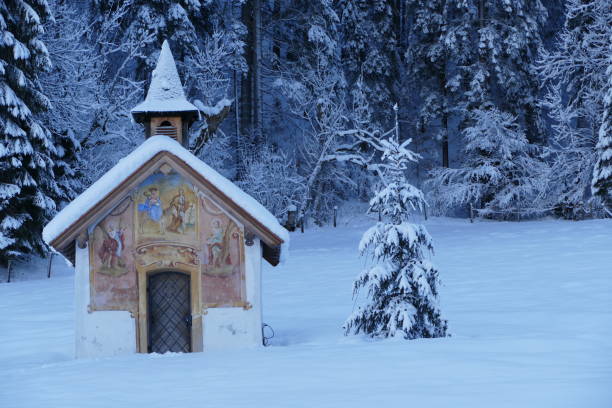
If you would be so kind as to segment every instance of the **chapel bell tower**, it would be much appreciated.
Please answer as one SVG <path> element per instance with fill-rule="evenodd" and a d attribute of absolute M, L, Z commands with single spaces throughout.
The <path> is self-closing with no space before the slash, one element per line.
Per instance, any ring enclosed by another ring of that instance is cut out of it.
<path fill-rule="evenodd" d="M 188 129 L 193 122 L 199 119 L 199 110 L 186 99 L 185 95 L 168 42 L 164 40 L 156 67 L 152 73 L 152 79 L 145 100 L 132 109 L 131 113 L 135 121 L 145 125 L 145 138 L 161 135 L 173 138 L 187 148 L 189 143 L 188 136 Z"/>

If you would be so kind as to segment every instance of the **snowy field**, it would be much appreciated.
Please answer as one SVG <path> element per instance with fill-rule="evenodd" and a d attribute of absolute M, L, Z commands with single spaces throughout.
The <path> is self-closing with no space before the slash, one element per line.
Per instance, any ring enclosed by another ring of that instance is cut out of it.
<path fill-rule="evenodd" d="M 68 270 L 51 278 L 23 281 L 25 277 L 43 277 L 46 273 L 44 260 L 20 271 L 19 282 L 0 284 L 0 408 L 26 407 L 313 407 L 545 407 L 612 407 L 612 222 L 599 220 L 579 222 L 547 221 L 512 223 L 485 222 L 469 223 L 464 220 L 434 219 L 426 223 L 436 245 L 436 258 L 442 280 L 441 303 L 453 337 L 443 339 L 407 341 L 374 341 L 354 336 L 344 337 L 340 326 L 352 310 L 351 282 L 363 263 L 356 255 L 357 242 L 369 222 L 362 218 L 336 228 L 323 228 L 292 234 L 291 257 L 284 266 L 264 268 L 264 320 L 277 331 L 270 347 L 237 352 L 131 356 L 90 360 L 73 360 L 73 281 Z"/>

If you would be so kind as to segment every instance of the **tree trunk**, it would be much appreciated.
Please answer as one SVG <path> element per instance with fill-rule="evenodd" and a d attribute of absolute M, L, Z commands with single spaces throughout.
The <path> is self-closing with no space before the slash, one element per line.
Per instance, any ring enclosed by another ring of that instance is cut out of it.
<path fill-rule="evenodd" d="M 242 131 L 241 128 L 242 96 L 240 90 L 240 73 L 235 69 L 233 78 L 234 82 L 234 110 L 235 134 L 232 140 L 232 146 L 234 166 L 234 172 L 235 170 L 234 179 L 237 180 L 244 180 L 246 170 L 244 165 L 243 150 L 241 144 Z"/>
<path fill-rule="evenodd" d="M 444 133 L 442 143 L 442 166 L 448 169 L 449 165 L 449 148 L 448 133 L 449 135 L 448 128 L 448 113 L 446 110 L 443 114 L 443 131 Z M 446 96 L 446 91 L 444 93 Z"/>
<path fill-rule="evenodd" d="M 258 146 L 263 143 L 263 119 L 262 110 L 263 106 L 261 88 L 261 50 L 262 46 L 261 31 L 261 0 L 253 0 L 255 4 L 254 7 L 254 25 L 253 29 L 254 35 L 254 47 L 253 78 L 254 76 L 253 87 L 254 102 L 253 114 L 254 120 L 253 125 L 255 141 Z"/>
<path fill-rule="evenodd" d="M 449 56 L 446 50 L 444 57 L 442 72 L 441 84 L 444 98 L 443 103 L 443 111 L 442 124 L 444 130 L 442 152 L 442 166 L 449 169 L 449 107 L 451 103 L 447 88 L 447 75 Z M 448 21 L 449 17 L 447 12 L 448 8 L 444 4 L 443 17 L 444 32 L 448 32 Z"/>
<path fill-rule="evenodd" d="M 247 28 L 248 33 L 245 44 L 245 57 L 248 67 L 248 72 L 242 79 L 241 83 L 240 120 L 240 126 L 242 134 L 251 136 L 251 140 L 254 145 L 262 143 L 261 80 L 261 0 L 248 0 L 243 7 L 243 22 Z"/>

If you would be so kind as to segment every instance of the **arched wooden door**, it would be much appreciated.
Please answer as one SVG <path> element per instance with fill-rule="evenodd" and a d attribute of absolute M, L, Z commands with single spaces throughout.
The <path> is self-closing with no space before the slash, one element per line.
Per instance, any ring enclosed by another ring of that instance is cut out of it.
<path fill-rule="evenodd" d="M 190 276 L 182 273 L 169 271 L 152 274 L 148 278 L 147 292 L 148 300 L 148 352 L 164 353 L 169 352 L 191 352 L 191 319 L 190 296 Z"/>

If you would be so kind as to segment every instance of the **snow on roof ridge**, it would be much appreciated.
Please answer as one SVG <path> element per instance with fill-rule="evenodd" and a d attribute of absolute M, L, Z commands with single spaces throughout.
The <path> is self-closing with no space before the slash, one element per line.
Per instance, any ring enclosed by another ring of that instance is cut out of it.
<path fill-rule="evenodd" d="M 152 73 L 152 79 L 145 100 L 132 109 L 132 112 L 196 111 L 199 111 L 194 105 L 187 101 L 184 91 L 168 41 L 164 40 L 156 66 Z"/>
<path fill-rule="evenodd" d="M 122 159 L 112 168 L 58 213 L 43 229 L 43 239 L 48 245 L 68 228 L 99 203 L 101 199 L 121 184 L 145 163 L 160 152 L 165 151 L 170 153 L 182 160 L 221 191 L 230 199 L 243 208 L 252 216 L 274 234 L 284 241 L 283 247 L 289 243 L 289 235 L 287 230 L 281 226 L 275 216 L 256 200 L 183 147 L 177 141 L 165 136 L 153 136 L 148 139 L 132 152 Z"/>

